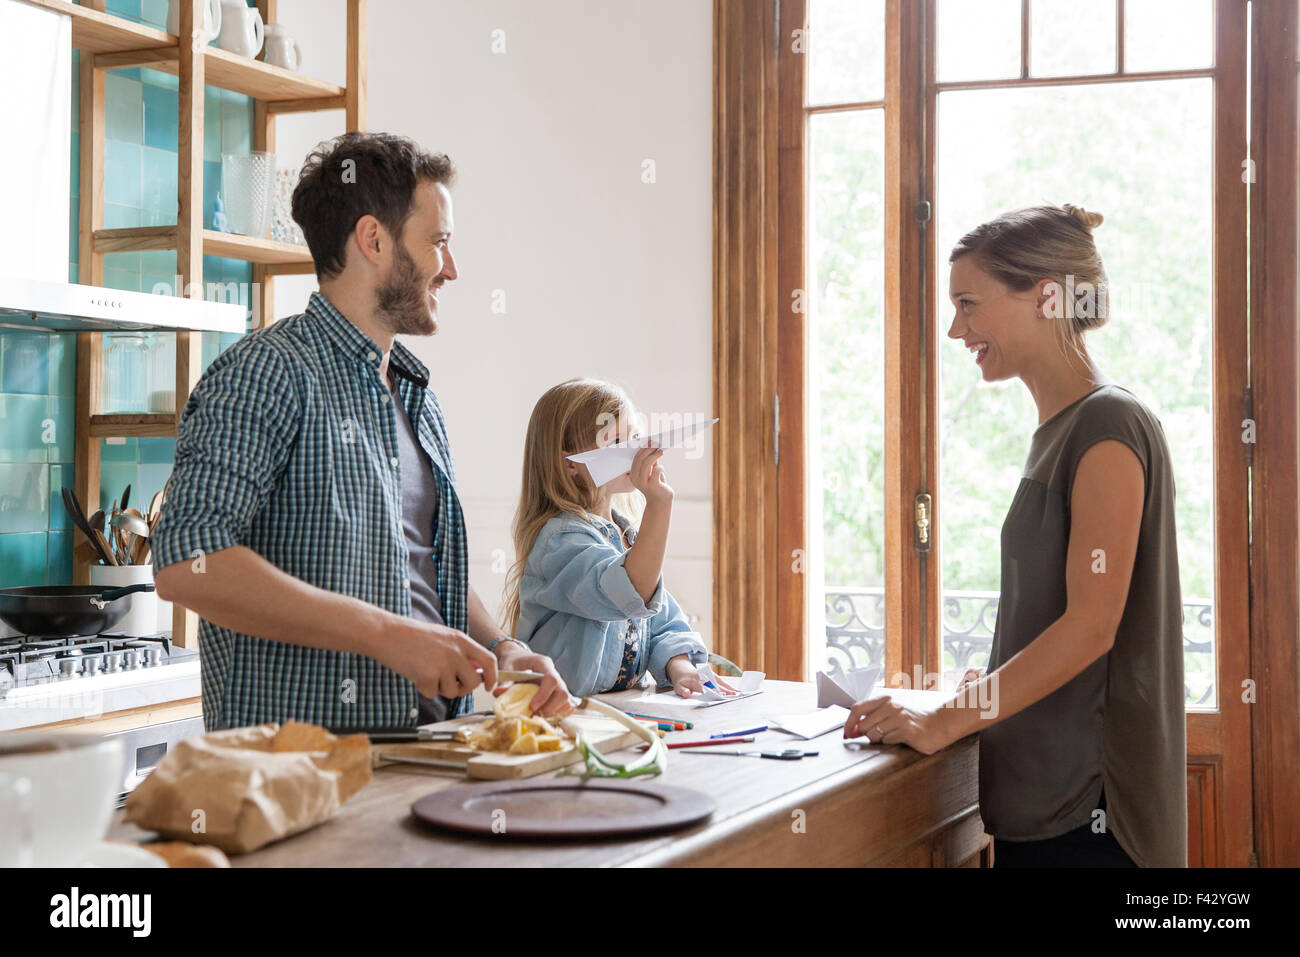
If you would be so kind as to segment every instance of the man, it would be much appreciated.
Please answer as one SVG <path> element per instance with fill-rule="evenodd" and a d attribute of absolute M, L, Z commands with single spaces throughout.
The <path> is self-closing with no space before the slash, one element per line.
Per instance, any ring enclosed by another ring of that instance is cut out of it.
<path fill-rule="evenodd" d="M 395 135 L 348 133 L 309 155 L 293 197 L 293 214 L 307 238 L 320 286 L 304 312 L 244 337 L 214 360 L 191 394 L 178 427 L 175 468 L 153 546 L 158 594 L 199 614 L 204 721 L 208 730 L 294 718 L 334 728 L 410 726 L 466 713 L 477 684 L 495 685 L 497 668 L 543 673 L 533 707 L 546 716 L 568 711 L 567 692 L 551 661 L 500 631 L 468 582 L 465 527 L 440 405 L 428 386 L 428 370 L 393 336 L 435 334 L 439 289 L 458 276 L 452 252 L 451 160 Z"/>

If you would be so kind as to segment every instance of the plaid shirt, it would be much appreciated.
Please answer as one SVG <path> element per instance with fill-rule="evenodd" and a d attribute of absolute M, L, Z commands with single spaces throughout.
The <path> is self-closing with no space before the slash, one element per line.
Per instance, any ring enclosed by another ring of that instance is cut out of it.
<path fill-rule="evenodd" d="M 412 614 L 395 417 L 390 392 L 378 373 L 382 350 L 319 293 L 312 294 L 306 311 L 244 336 L 214 360 L 189 397 L 178 426 L 175 466 L 163 513 L 152 544 L 155 570 L 187 560 L 200 572 L 202 556 L 236 545 L 247 546 L 285 572 L 310 584 L 407 616 Z M 301 646 L 238 633 L 204 620 L 200 625 L 202 706 L 207 730 L 297 719 L 330 727 L 411 726 L 417 722 L 417 691 L 411 682 L 367 656 Z M 428 370 L 404 345 L 394 342 L 389 360 L 401 399 L 436 476 L 439 499 L 435 533 L 438 596 L 447 626 L 467 629 L 467 539 L 442 412 L 428 385 Z M 449 717 L 469 711 L 469 696 L 450 702 Z"/>

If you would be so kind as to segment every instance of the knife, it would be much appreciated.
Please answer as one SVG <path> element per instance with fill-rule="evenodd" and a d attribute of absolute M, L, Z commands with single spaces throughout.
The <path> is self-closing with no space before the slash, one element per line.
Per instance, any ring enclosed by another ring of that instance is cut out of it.
<path fill-rule="evenodd" d="M 350 728 L 330 729 L 332 734 L 341 737 L 357 734 L 366 734 L 372 743 L 421 742 L 428 741 L 455 741 L 457 732 L 453 730 L 433 730 L 416 727 L 392 727 L 390 728 Z"/>
<path fill-rule="evenodd" d="M 451 769 L 462 771 L 466 770 L 466 762 L 428 757 L 379 753 L 379 760 L 408 764 Z"/>
<path fill-rule="evenodd" d="M 509 682 L 532 682 L 544 680 L 544 675 L 531 671 L 514 671 L 505 670 L 497 672 L 497 677 L 498 683 Z"/>

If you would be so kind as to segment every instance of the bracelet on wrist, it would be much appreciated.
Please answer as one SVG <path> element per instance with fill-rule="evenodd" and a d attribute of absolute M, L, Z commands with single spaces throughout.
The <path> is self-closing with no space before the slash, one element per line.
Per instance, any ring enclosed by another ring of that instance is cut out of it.
<path fill-rule="evenodd" d="M 486 645 L 486 649 L 490 652 L 494 653 L 498 645 L 504 641 L 509 641 L 517 643 L 526 651 L 530 651 L 529 647 L 521 640 L 508 635 L 499 635 L 489 641 Z"/>

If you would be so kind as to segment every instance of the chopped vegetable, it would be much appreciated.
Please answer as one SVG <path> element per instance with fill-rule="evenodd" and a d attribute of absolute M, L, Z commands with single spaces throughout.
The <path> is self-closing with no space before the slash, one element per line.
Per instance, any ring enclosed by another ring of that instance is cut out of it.
<path fill-rule="evenodd" d="M 532 716 L 532 711 L 530 703 L 532 698 L 539 689 L 538 685 L 534 683 L 520 683 L 511 686 L 499 696 L 494 704 L 494 712 L 499 717 Z"/>

